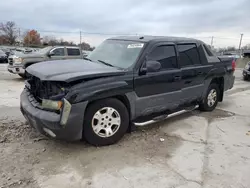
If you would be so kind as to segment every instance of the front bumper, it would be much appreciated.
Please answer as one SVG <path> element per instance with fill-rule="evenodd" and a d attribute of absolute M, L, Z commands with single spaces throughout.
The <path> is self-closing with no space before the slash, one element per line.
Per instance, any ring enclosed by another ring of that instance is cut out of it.
<path fill-rule="evenodd" d="M 9 63 L 8 67 L 8 71 L 11 73 L 16 74 L 25 74 L 25 70 L 22 65 L 10 65 Z"/>
<path fill-rule="evenodd" d="M 36 107 L 37 103 L 27 89 L 24 89 L 21 95 L 21 111 L 29 123 L 31 125 L 39 131 L 40 133 L 54 137 L 57 139 L 65 140 L 70 141 L 80 140 L 82 138 L 83 124 L 84 114 L 87 104 L 87 102 L 83 102 L 75 104 L 72 104 L 70 114 L 67 121 L 66 125 L 60 125 L 61 115 L 54 112 L 52 112 L 40 109 Z M 52 132 L 54 134 L 48 134 L 48 130 Z"/>

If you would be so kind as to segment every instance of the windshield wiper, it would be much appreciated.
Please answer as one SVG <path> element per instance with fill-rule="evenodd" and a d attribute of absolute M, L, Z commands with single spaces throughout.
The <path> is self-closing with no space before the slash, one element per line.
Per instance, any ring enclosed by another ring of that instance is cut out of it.
<path fill-rule="evenodd" d="M 96 60 L 106 65 L 111 67 L 115 67 L 115 66 L 106 62 L 101 60 Z"/>
<path fill-rule="evenodd" d="M 92 60 L 86 57 L 83 57 L 83 59 L 90 61 L 92 61 Z"/>

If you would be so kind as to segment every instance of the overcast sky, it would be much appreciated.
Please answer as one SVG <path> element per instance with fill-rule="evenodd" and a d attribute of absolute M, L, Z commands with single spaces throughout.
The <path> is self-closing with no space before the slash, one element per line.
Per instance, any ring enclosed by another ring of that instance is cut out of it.
<path fill-rule="evenodd" d="M 215 36 L 214 45 L 219 46 L 231 45 L 238 46 L 239 42 L 240 33 L 244 33 L 243 44 L 250 43 L 250 0 L 1 0 L 0 7 L 0 23 L 8 20 L 15 21 L 21 30 L 30 29 L 36 29 L 43 35 L 53 35 L 59 38 L 62 37 L 79 43 L 79 30 L 84 31 L 83 39 L 89 41 L 92 45 L 96 45 L 109 36 L 103 34 L 110 34 L 114 33 L 115 35 L 126 34 L 167 35 L 193 37 L 201 39 L 208 43 L 211 41 L 211 36 Z M 53 33 L 47 31 L 56 31 L 61 33 Z M 101 33 L 99 34 L 90 34 L 88 33 Z M 73 33 L 63 33 L 64 31 Z"/>

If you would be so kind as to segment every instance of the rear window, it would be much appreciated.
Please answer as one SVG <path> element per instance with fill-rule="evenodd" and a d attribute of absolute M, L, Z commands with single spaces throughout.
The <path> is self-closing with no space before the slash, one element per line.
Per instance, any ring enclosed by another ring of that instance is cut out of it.
<path fill-rule="evenodd" d="M 213 56 L 213 54 L 210 49 L 209 49 L 207 45 L 203 45 L 206 52 L 208 56 Z"/>
<path fill-rule="evenodd" d="M 195 44 L 179 44 L 177 45 L 180 58 L 180 66 L 183 67 L 189 66 L 197 64 L 201 64 L 199 54 L 197 48 Z"/>
<path fill-rule="evenodd" d="M 67 48 L 68 57 L 69 56 L 79 56 L 80 54 L 80 50 L 79 49 L 71 48 Z"/>

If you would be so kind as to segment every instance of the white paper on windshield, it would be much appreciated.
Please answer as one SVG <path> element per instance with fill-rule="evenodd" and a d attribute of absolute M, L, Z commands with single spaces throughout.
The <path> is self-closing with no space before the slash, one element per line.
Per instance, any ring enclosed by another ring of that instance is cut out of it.
<path fill-rule="evenodd" d="M 144 44 L 143 43 L 140 43 L 136 44 L 129 44 L 127 48 L 143 48 Z"/>

